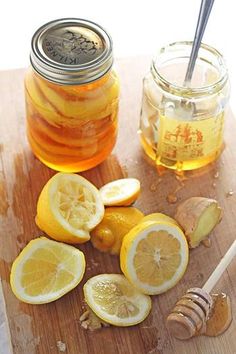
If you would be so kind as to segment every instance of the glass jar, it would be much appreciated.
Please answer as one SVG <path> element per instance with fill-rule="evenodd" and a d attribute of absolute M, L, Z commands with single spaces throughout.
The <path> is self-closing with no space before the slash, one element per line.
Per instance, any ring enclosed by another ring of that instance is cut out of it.
<path fill-rule="evenodd" d="M 184 82 L 192 46 L 192 42 L 175 42 L 161 49 L 156 58 L 151 62 L 151 69 L 144 79 L 143 84 L 143 97 L 139 132 L 142 146 L 147 155 L 158 165 L 177 170 L 192 170 L 203 166 L 215 160 L 221 154 L 223 143 L 223 134 L 226 109 L 229 97 L 229 86 L 227 70 L 223 59 L 220 53 L 212 47 L 202 44 L 199 52 L 191 82 L 187 86 Z"/>
<path fill-rule="evenodd" d="M 119 82 L 116 74 L 112 68 L 113 61 L 112 50 L 112 42 L 110 37 L 103 28 L 92 22 L 79 19 L 59 19 L 46 24 L 37 30 L 32 39 L 31 60 L 31 66 L 28 70 L 25 77 L 25 87 L 27 126 L 27 134 L 29 142 L 34 153 L 43 163 L 55 170 L 69 172 L 78 172 L 92 168 L 104 160 L 112 150 L 116 141 L 119 88 Z"/>

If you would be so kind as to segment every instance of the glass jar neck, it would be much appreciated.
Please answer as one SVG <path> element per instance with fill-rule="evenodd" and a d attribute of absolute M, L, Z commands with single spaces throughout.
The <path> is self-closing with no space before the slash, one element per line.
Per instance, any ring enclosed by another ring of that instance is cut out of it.
<path fill-rule="evenodd" d="M 195 97 L 204 96 L 218 92 L 223 88 L 228 79 L 228 75 L 224 60 L 221 54 L 214 48 L 204 44 L 200 47 L 192 79 L 190 85 L 186 86 L 184 85 L 184 81 L 192 47 L 192 42 L 183 41 L 170 44 L 162 48 L 151 64 L 151 73 L 156 83 L 164 90 L 177 96 L 186 97 Z"/>
<path fill-rule="evenodd" d="M 86 91 L 93 90 L 104 85 L 108 82 L 112 75 L 115 75 L 115 71 L 111 68 L 109 71 L 97 79 L 87 83 L 79 84 L 75 84 L 71 86 L 75 87 L 78 92 L 81 90 L 83 92 L 86 88 Z M 55 82 L 46 78 L 37 72 L 33 67 L 29 67 L 29 72 L 32 74 L 37 76 L 38 78 L 46 81 L 50 87 L 55 88 L 59 86 L 65 87 L 63 86 L 68 86 L 68 84 L 64 84 Z"/>

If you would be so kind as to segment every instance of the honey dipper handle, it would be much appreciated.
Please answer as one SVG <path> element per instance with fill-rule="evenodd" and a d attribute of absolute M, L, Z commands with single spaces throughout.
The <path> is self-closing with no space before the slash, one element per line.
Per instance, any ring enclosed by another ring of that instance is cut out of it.
<path fill-rule="evenodd" d="M 214 271 L 204 285 L 202 289 L 209 293 L 210 293 L 212 289 L 218 281 L 221 276 L 225 270 L 236 254 L 236 239 L 221 260 L 220 262 L 217 266 Z"/>

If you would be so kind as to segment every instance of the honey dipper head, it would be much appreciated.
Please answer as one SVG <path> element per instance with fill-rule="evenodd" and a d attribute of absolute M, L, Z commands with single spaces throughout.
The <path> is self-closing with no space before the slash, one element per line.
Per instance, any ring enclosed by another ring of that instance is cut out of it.
<path fill-rule="evenodd" d="M 190 288 L 189 290 L 188 288 L 186 295 L 189 294 L 191 294 L 192 298 L 197 301 L 197 299 L 202 299 L 207 306 L 206 305 L 206 309 L 209 308 L 207 315 L 208 318 L 209 311 L 213 305 L 213 301 L 211 295 L 203 289 L 201 288 Z"/>
<path fill-rule="evenodd" d="M 176 338 L 183 340 L 189 339 L 201 331 L 208 317 L 210 309 L 212 305 L 212 300 L 210 295 L 200 288 L 190 288 L 187 292 L 176 304 L 174 308 L 170 314 L 167 318 L 167 326 L 172 335 Z"/>
<path fill-rule="evenodd" d="M 196 331 L 195 327 L 191 320 L 187 317 L 181 313 L 177 313 L 173 312 L 167 318 L 167 326 L 170 332 L 174 337 L 178 339 L 185 340 L 190 338 L 195 335 Z"/>

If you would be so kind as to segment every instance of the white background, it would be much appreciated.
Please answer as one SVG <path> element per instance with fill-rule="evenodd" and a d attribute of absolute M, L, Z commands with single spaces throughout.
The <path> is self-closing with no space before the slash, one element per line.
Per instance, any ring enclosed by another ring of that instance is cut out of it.
<path fill-rule="evenodd" d="M 0 18 L 0 41 L 1 45 L 0 60 L 0 70 L 26 67 L 29 63 L 30 40 L 35 30 L 44 23 L 57 18 L 68 17 L 78 17 L 92 20 L 100 24 L 108 30 L 113 39 L 115 56 L 120 57 L 142 55 L 152 55 L 163 45 L 176 40 L 189 40 L 193 39 L 201 0 L 149 0 L 143 1 L 121 0 L 117 1 L 107 0 L 56 0 L 13 0 L 1 0 L 5 3 L 1 5 Z M 203 41 L 213 46 L 223 54 L 227 63 L 231 80 L 232 91 L 231 106 L 236 108 L 236 84 L 235 35 L 236 19 L 233 0 L 215 0 L 213 8 Z"/>

